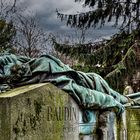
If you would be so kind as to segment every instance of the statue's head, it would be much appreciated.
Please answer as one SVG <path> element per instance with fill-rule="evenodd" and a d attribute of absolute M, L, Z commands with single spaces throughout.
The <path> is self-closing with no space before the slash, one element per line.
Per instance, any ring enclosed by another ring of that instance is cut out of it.
<path fill-rule="evenodd" d="M 20 78 L 24 73 L 24 71 L 22 65 L 14 64 L 16 65 L 14 65 L 10 68 L 10 72 L 12 76 L 13 75 L 17 77 L 18 78 Z"/>
<path fill-rule="evenodd" d="M 9 64 L 4 66 L 3 69 L 3 73 L 1 73 L 1 77 L 0 77 L 2 81 L 2 83 L 10 83 L 15 82 L 21 79 L 25 72 L 25 69 L 23 65 L 16 64 L 10 63 Z"/>

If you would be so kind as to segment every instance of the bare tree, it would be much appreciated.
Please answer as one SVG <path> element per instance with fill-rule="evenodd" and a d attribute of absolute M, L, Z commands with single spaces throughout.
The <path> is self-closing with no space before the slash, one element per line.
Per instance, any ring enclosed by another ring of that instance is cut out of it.
<path fill-rule="evenodd" d="M 20 54 L 31 57 L 36 57 L 40 55 L 44 52 L 47 51 L 47 44 L 48 38 L 47 34 L 43 32 L 43 30 L 39 27 L 37 18 L 36 17 L 36 16 L 33 17 L 29 16 L 25 17 L 20 15 L 19 17 L 18 15 L 17 26 L 17 42 L 16 40 L 17 48 L 17 53 Z"/>
<path fill-rule="evenodd" d="M 11 17 L 12 14 L 16 12 L 16 4 L 17 0 L 0 0 L 0 18 L 6 19 L 10 14 Z"/>

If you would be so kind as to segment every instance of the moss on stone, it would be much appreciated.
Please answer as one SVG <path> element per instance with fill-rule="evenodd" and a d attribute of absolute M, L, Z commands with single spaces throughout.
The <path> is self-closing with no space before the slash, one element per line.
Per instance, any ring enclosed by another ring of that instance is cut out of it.
<path fill-rule="evenodd" d="M 54 140 L 52 139 L 61 140 L 65 138 L 63 136 L 64 132 L 64 126 L 69 122 L 65 122 L 65 120 L 59 121 L 55 120 L 47 121 L 46 117 L 47 115 L 47 110 L 46 110 L 48 106 L 59 107 L 69 106 L 69 95 L 56 87 L 49 83 L 45 83 L 41 84 L 29 85 L 26 86 L 17 88 L 7 92 L 0 95 L 1 104 L 0 105 L 0 118 L 2 131 L 0 131 L 1 139 L 2 140 L 17 140 L 24 139 L 29 140 L 27 139 L 31 138 L 31 140 Z"/>
<path fill-rule="evenodd" d="M 127 121 L 127 124 L 128 134 L 127 138 L 128 136 L 128 140 L 139 140 L 140 138 L 140 117 L 139 119 L 140 115 L 140 111 L 137 109 L 128 109 L 127 112 L 127 119 L 126 117 Z"/>

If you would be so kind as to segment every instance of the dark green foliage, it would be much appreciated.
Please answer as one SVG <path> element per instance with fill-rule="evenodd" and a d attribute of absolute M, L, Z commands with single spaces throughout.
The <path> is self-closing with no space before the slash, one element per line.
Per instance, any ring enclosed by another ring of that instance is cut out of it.
<path fill-rule="evenodd" d="M 13 51 L 13 48 L 14 38 L 16 34 L 16 31 L 12 23 L 13 22 L 8 23 L 4 20 L 1 19 L 0 22 L 0 52 L 9 51 Z"/>
<path fill-rule="evenodd" d="M 79 63 L 78 65 L 74 65 L 73 67 L 74 69 L 83 71 L 88 72 L 95 72 L 99 74 L 107 80 L 114 89 L 122 91 L 124 88 L 124 82 L 126 79 L 131 86 L 132 84 L 132 76 L 140 67 L 140 60 L 137 53 L 138 51 L 136 50 L 140 50 L 140 46 L 138 42 L 134 42 L 139 39 L 138 37 L 139 31 L 137 30 L 138 31 L 134 31 L 130 34 L 126 33 L 128 32 L 123 32 L 120 34 L 115 35 L 111 40 L 97 44 L 91 45 L 93 44 L 89 44 L 77 45 L 73 46 L 55 43 L 55 49 L 60 52 L 66 55 L 68 55 L 76 60 L 78 59 Z"/>
<path fill-rule="evenodd" d="M 138 0 L 135 1 L 131 0 L 122 0 L 124 1 L 116 0 L 85 0 L 84 2 L 84 6 L 89 6 L 92 10 L 88 12 L 78 14 L 70 15 L 63 14 L 58 11 L 57 12 L 59 18 L 61 18 L 61 20 L 65 20 L 67 21 L 67 25 L 69 25 L 73 27 L 83 28 L 84 27 L 89 27 L 93 26 L 96 27 L 99 23 L 102 27 L 106 22 L 110 22 L 110 21 L 114 22 L 115 25 L 118 25 L 118 20 L 121 19 L 121 28 L 125 28 L 128 30 L 132 30 L 133 28 L 137 28 L 137 30 L 140 26 L 140 1 Z M 75 2 L 82 1 L 80 0 L 75 0 Z"/>
<path fill-rule="evenodd" d="M 58 17 L 62 20 L 67 21 L 67 25 L 78 28 L 83 29 L 83 28 L 96 27 L 100 25 L 102 27 L 105 23 L 110 22 L 114 22 L 114 25 L 117 26 L 119 22 L 120 33 L 113 36 L 109 41 L 105 41 L 100 44 L 93 44 L 95 45 L 87 44 L 67 45 L 63 44 L 59 44 L 55 42 L 55 49 L 60 52 L 73 58 L 79 61 L 79 65 L 73 66 L 75 70 L 81 70 L 87 72 L 95 72 L 99 74 L 108 81 L 112 88 L 122 92 L 123 91 L 125 82 L 127 81 L 129 85 L 133 85 L 133 75 L 139 71 L 140 67 L 140 59 L 139 55 L 140 51 L 140 42 L 139 44 L 140 36 L 139 38 L 140 30 L 140 1 L 138 0 L 135 1 L 131 0 L 84 0 L 84 5 L 82 6 L 87 6 L 91 8 L 91 11 L 83 13 L 78 14 L 70 15 L 63 14 L 58 11 L 57 12 Z M 79 2 L 83 0 L 75 0 L 75 2 Z"/>

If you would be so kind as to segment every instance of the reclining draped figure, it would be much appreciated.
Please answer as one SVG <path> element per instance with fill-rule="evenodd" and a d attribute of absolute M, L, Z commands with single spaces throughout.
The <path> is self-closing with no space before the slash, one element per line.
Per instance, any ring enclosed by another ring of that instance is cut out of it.
<path fill-rule="evenodd" d="M 9 89 L 29 84 L 46 82 L 50 82 L 59 88 L 60 88 L 70 94 L 75 100 L 80 107 L 84 110 L 93 110 L 98 109 L 100 110 L 105 109 L 110 110 L 114 110 L 117 115 L 121 114 L 124 110 L 124 104 L 129 103 L 133 106 L 140 106 L 140 104 L 135 101 L 135 99 L 140 98 L 140 92 L 137 93 L 132 95 L 129 95 L 129 97 L 125 96 L 122 95 L 110 88 L 106 81 L 100 76 L 98 74 L 94 73 L 85 73 L 80 71 L 76 71 L 72 69 L 68 66 L 64 64 L 59 60 L 52 56 L 48 55 L 43 55 L 39 58 L 30 58 L 21 56 L 17 56 L 13 54 L 1 54 L 0 57 L 0 91 L 3 92 Z"/>

